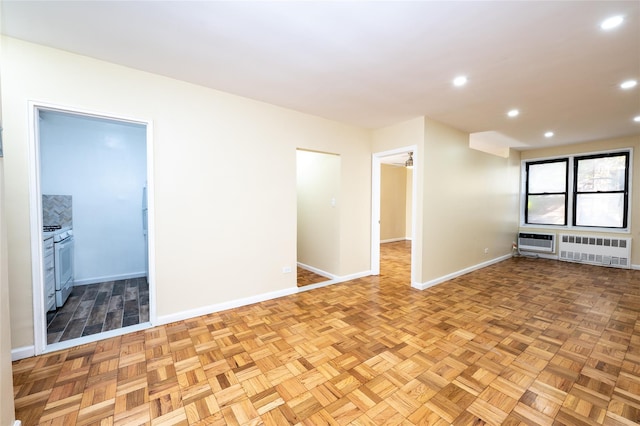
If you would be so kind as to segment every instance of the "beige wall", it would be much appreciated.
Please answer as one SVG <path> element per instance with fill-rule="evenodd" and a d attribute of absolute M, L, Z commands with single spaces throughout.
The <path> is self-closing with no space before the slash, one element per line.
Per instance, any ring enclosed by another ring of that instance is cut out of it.
<path fill-rule="evenodd" d="M 341 203 L 340 194 L 340 159 L 338 155 L 300 150 L 297 150 L 297 261 L 336 276 L 340 270 L 340 207 Z"/>
<path fill-rule="evenodd" d="M 406 210 L 407 202 L 406 197 L 407 189 L 406 190 L 407 177 L 406 168 L 385 164 L 381 164 L 380 207 L 380 241 L 404 239 L 406 235 Z"/>
<path fill-rule="evenodd" d="M 14 400 L 8 395 L 13 395 L 13 387 L 11 363 L 11 329 L 10 324 L 8 266 L 5 209 L 6 203 L 4 186 L 4 159 L 0 157 L 0 396 L 0 425 L 5 426 L 13 425 L 15 419 L 14 408 Z M 2 106 L 0 102 L 0 129 L 2 129 Z M 0 58 L 2 51 L 2 46 L 0 43 Z M 3 21 L 0 16 L 0 23 Z"/>
<path fill-rule="evenodd" d="M 413 169 L 406 169 L 406 194 L 405 199 L 406 203 L 405 208 L 405 237 L 410 240 L 412 237 L 413 217 L 412 213 L 413 207 Z"/>
<path fill-rule="evenodd" d="M 33 100 L 128 117 L 151 120 L 153 124 L 155 224 L 157 311 L 159 317 L 295 287 L 296 273 L 282 274 L 282 266 L 296 266 L 296 147 L 340 154 L 341 168 L 340 250 L 340 275 L 357 274 L 370 270 L 370 135 L 369 131 L 151 74 L 9 38 L 3 38 L 2 62 L 3 66 L 2 94 L 6 147 L 6 188 L 11 318 L 14 348 L 33 345 L 28 153 L 29 137 L 27 101 Z"/>
<path fill-rule="evenodd" d="M 512 151 L 510 158 L 503 158 L 469 148 L 469 135 L 430 119 L 425 119 L 425 129 L 423 193 L 423 225 L 422 282 L 426 283 L 510 253 L 513 239 L 517 233 L 518 225 L 519 155 Z M 486 247 L 489 253 L 484 253 Z"/>
<path fill-rule="evenodd" d="M 13 398 L 7 397 L 13 394 L 12 370 L 11 365 L 11 337 L 9 302 L 9 286 L 7 264 L 7 245 L 5 219 L 5 209 L 6 203 L 4 195 L 4 160 L 0 158 L 0 337 L 0 396 L 0 425 L 12 425 L 15 419 Z"/>
<path fill-rule="evenodd" d="M 632 205 L 630 218 L 631 230 L 629 234 L 623 234 L 632 237 L 631 262 L 633 266 L 640 266 L 640 193 L 638 188 L 640 188 L 640 135 L 637 135 L 629 137 L 569 145 L 560 147 L 523 151 L 521 155 L 522 160 L 526 160 L 596 152 L 624 148 L 633 148 L 633 157 L 632 161 L 633 169 L 632 173 L 631 200 Z M 533 230 L 541 232 L 559 232 L 567 228 L 533 228 L 529 227 L 521 229 Z M 593 234 L 593 231 L 576 231 L 577 234 Z M 607 235 L 620 236 L 620 233 L 605 233 L 602 235 Z"/>

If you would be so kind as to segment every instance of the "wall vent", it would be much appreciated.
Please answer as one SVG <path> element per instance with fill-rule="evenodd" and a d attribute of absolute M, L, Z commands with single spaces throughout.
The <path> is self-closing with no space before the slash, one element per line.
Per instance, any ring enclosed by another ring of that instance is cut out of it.
<path fill-rule="evenodd" d="M 518 246 L 519 250 L 551 253 L 554 252 L 555 246 L 555 234 L 533 233 L 518 233 Z"/>
<path fill-rule="evenodd" d="M 565 261 L 586 263 L 596 265 L 631 269 L 631 238 L 617 238 L 589 235 L 581 235 L 559 234 L 559 259 Z"/>

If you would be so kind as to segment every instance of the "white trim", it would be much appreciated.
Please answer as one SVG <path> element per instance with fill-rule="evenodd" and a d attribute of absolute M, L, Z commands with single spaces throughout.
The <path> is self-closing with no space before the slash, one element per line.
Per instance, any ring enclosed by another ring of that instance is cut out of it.
<path fill-rule="evenodd" d="M 336 284 L 371 275 L 371 271 L 364 271 L 340 277 L 324 282 L 301 287 L 292 287 L 284 289 L 220 303 L 166 315 L 158 316 L 156 325 L 161 325 L 193 318 L 227 310 L 245 306 L 261 302 L 291 295 L 331 285 Z"/>
<path fill-rule="evenodd" d="M 161 315 L 157 317 L 157 325 L 161 325 L 184 320 L 213 313 L 240 307 L 269 300 L 290 295 L 296 293 L 296 287 L 289 288 L 270 292 L 248 297 L 215 304 L 178 312 L 166 315 Z"/>
<path fill-rule="evenodd" d="M 300 262 L 297 262 L 297 266 L 301 268 L 322 276 L 332 280 L 339 278 L 337 276 L 325 271 Z"/>
<path fill-rule="evenodd" d="M 417 289 L 422 290 L 429 288 L 450 280 L 459 276 L 461 276 L 474 271 L 480 269 L 484 268 L 493 264 L 501 262 L 508 259 L 512 257 L 512 254 L 508 254 L 499 257 L 467 268 L 461 270 L 423 283 L 413 283 L 412 287 Z"/>
<path fill-rule="evenodd" d="M 126 274 L 113 275 L 98 277 L 89 278 L 80 280 L 74 280 L 74 286 L 80 286 L 98 283 L 113 281 L 125 280 L 128 279 L 141 278 L 146 276 L 146 271 L 139 272 Z"/>
<path fill-rule="evenodd" d="M 371 196 L 372 203 L 371 208 L 371 275 L 380 275 L 380 203 L 381 181 L 381 159 L 385 157 L 409 152 L 413 152 L 413 157 L 414 163 L 412 185 L 412 233 L 411 237 L 406 239 L 414 240 L 417 226 L 417 209 L 418 199 L 416 173 L 420 166 L 419 161 L 420 156 L 417 145 L 412 145 L 404 147 L 398 148 L 386 151 L 378 152 L 372 154 L 372 173 Z M 416 280 L 417 248 L 415 244 L 411 244 L 411 280 L 412 284 Z"/>
<path fill-rule="evenodd" d="M 23 423 L 19 420 L 15 420 L 14 423 L 14 425 L 12 426 L 21 426 L 22 424 Z"/>
<path fill-rule="evenodd" d="M 632 263 L 631 268 L 631 269 L 636 270 L 640 270 L 640 265 L 633 265 Z"/>
<path fill-rule="evenodd" d="M 50 103 L 30 100 L 28 104 L 29 138 L 28 150 L 29 182 L 29 202 L 31 249 L 33 316 L 33 355 L 39 355 L 51 351 L 47 345 L 46 320 L 44 294 L 44 280 L 42 268 L 43 260 L 41 187 L 40 182 L 39 127 L 38 111 L 47 110 L 106 119 L 114 121 L 137 123 L 145 126 L 146 130 L 147 178 L 148 227 L 149 293 L 149 305 L 150 325 L 155 324 L 156 318 L 155 259 L 154 204 L 153 153 L 153 124 L 151 119 L 138 119 L 115 114 L 94 111 L 81 108 L 64 106 Z M 84 340 L 93 336 L 70 340 L 70 347 L 107 337 L 112 332 L 105 332 L 93 340 Z M 128 326 L 122 334 L 131 331 Z"/>
<path fill-rule="evenodd" d="M 35 349 L 34 345 L 29 345 L 31 346 L 27 346 L 16 348 L 11 350 L 11 358 L 12 362 L 15 361 L 35 356 Z"/>

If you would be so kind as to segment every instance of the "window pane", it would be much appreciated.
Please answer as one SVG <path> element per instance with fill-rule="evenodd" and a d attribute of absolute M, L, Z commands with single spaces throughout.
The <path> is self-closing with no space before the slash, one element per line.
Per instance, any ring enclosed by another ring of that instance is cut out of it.
<path fill-rule="evenodd" d="M 624 195 L 620 193 L 615 194 L 578 194 L 576 200 L 576 226 L 623 227 L 624 207 Z"/>
<path fill-rule="evenodd" d="M 542 224 L 565 225 L 565 195 L 528 195 L 528 213 L 527 224 Z"/>
<path fill-rule="evenodd" d="M 566 192 L 566 171 L 567 163 L 563 161 L 561 162 L 535 164 L 530 164 L 528 172 L 528 193 L 551 193 Z"/>
<path fill-rule="evenodd" d="M 616 156 L 614 157 L 604 157 L 578 160 L 577 187 L 578 192 L 617 191 L 625 190 L 625 182 L 626 156 Z"/>

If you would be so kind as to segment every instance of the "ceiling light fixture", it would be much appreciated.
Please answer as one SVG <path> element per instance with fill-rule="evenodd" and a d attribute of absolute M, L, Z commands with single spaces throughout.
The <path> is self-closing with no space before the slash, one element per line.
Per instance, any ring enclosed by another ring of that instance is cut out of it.
<path fill-rule="evenodd" d="M 453 81 L 454 86 L 458 87 L 463 86 L 467 83 L 468 80 L 466 76 L 457 76 Z"/>
<path fill-rule="evenodd" d="M 640 122 L 640 115 L 635 117 L 633 119 L 634 122 Z"/>
<path fill-rule="evenodd" d="M 550 138 L 554 136 L 554 132 L 550 131 L 548 131 L 544 133 L 544 135 L 546 138 Z"/>
<path fill-rule="evenodd" d="M 630 89 L 636 86 L 637 85 L 637 81 L 635 80 L 627 80 L 620 84 L 620 88 L 625 89 Z"/>
<path fill-rule="evenodd" d="M 412 158 L 413 152 L 409 152 L 409 158 L 407 159 L 405 163 L 405 167 L 411 169 L 413 168 L 413 156 Z"/>
<path fill-rule="evenodd" d="M 515 109 L 511 109 L 513 110 L 508 111 L 507 115 L 512 118 L 518 116 L 519 114 L 519 110 Z"/>
<path fill-rule="evenodd" d="M 625 18 L 621 15 L 617 15 L 606 19 L 600 25 L 601 29 L 606 30 L 610 30 L 615 28 L 621 25 Z"/>

